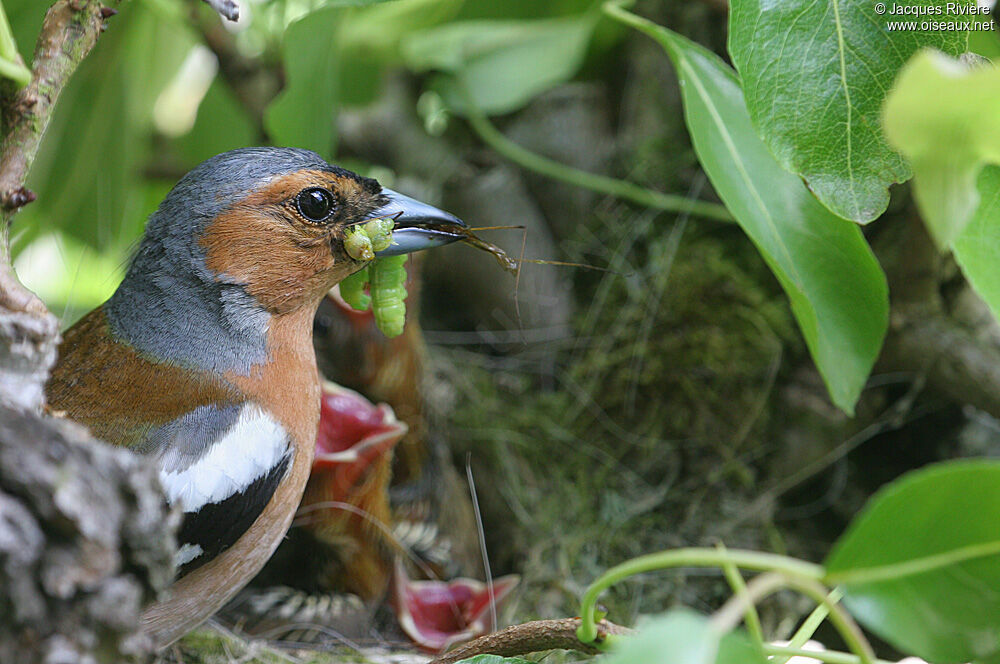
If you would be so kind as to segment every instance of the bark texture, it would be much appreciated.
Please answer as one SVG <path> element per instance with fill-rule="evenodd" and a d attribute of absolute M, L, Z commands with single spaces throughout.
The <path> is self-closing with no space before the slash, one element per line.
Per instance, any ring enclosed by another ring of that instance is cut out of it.
<path fill-rule="evenodd" d="M 125 449 L 113 448 L 91 438 L 82 427 L 65 420 L 45 418 L 0 406 L 0 662 L 7 664 L 80 664 L 121 661 L 126 656 L 148 653 L 150 643 L 138 632 L 140 609 L 170 583 L 173 573 L 173 535 L 178 517 L 167 511 L 152 464 Z"/>

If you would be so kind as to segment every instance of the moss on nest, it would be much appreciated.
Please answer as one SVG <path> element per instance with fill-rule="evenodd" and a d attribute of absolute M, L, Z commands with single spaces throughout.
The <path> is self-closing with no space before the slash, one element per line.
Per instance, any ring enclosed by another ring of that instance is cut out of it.
<path fill-rule="evenodd" d="M 550 348 L 529 347 L 517 355 L 495 356 L 438 348 L 432 357 L 438 385 L 450 386 L 451 403 L 434 426 L 445 426 L 460 458 L 471 451 L 495 573 L 515 570 L 524 576 L 516 620 L 574 614 L 583 588 L 604 570 L 628 558 L 666 548 L 724 542 L 729 546 L 768 549 L 769 511 L 751 514 L 745 509 L 754 496 L 754 480 L 768 451 L 766 432 L 772 417 L 769 398 L 787 341 L 795 337 L 791 315 L 773 282 L 762 281 L 731 258 L 727 239 L 705 237 L 684 241 L 650 225 L 616 267 L 625 275 L 606 275 L 577 283 L 580 307 L 573 337 Z M 638 579 L 610 593 L 606 599 L 613 620 L 628 623 L 636 613 L 661 611 L 678 600 L 703 610 L 722 601 L 728 592 L 717 576 L 707 583 L 684 584 L 684 575 L 670 574 Z"/>

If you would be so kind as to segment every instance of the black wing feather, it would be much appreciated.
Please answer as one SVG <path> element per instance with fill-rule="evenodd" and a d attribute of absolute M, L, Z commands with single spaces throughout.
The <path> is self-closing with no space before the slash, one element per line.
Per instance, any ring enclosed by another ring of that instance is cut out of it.
<path fill-rule="evenodd" d="M 267 505 L 288 469 L 291 454 L 286 454 L 267 473 L 260 476 L 243 490 L 219 502 L 206 504 L 196 511 L 185 513 L 178 535 L 178 541 L 182 544 L 198 545 L 202 552 L 179 568 L 178 577 L 183 576 L 211 560 L 236 542 L 251 526 Z"/>

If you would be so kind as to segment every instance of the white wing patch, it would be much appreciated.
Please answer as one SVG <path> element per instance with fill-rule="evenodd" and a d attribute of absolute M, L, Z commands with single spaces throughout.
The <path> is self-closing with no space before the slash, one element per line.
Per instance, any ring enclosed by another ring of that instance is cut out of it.
<path fill-rule="evenodd" d="M 197 544 L 184 543 L 178 550 L 175 555 L 175 567 L 180 567 L 198 557 L 204 552 L 201 546 Z"/>
<path fill-rule="evenodd" d="M 276 420 L 256 404 L 247 404 L 242 408 L 236 421 L 200 458 L 182 470 L 170 472 L 160 471 L 160 479 L 170 503 L 179 503 L 184 512 L 194 512 L 208 504 L 220 502 L 233 495 L 242 492 L 256 480 L 270 471 L 288 451 L 288 434 Z"/>

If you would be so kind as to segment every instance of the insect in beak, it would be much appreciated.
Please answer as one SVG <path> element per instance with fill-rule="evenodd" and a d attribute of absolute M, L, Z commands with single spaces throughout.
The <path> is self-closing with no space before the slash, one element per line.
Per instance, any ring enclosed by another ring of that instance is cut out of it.
<path fill-rule="evenodd" d="M 376 256 L 386 256 L 399 255 L 445 245 L 463 239 L 468 234 L 464 232 L 466 224 L 452 214 L 384 187 L 382 192 L 389 197 L 389 203 L 372 212 L 372 218 L 394 217 L 395 223 L 392 233 L 392 244 L 386 249 L 376 252 Z"/>

